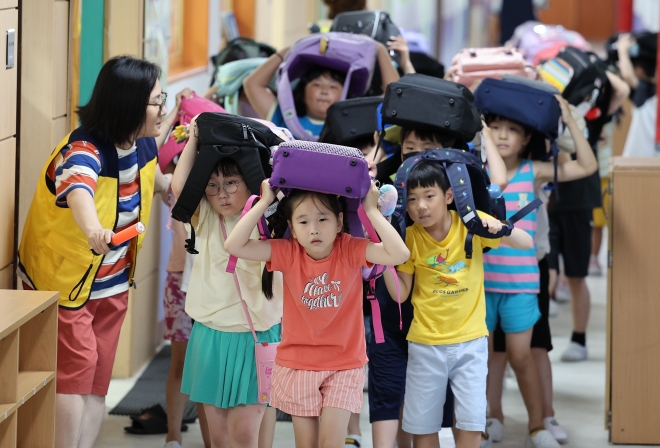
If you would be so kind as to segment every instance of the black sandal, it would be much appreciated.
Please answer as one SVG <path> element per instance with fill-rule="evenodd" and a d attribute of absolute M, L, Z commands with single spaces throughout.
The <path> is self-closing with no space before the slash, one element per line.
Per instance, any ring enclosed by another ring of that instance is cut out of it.
<path fill-rule="evenodd" d="M 139 416 L 131 416 L 132 426 L 128 427 L 124 427 L 124 430 L 130 434 L 139 435 L 164 434 L 168 434 L 167 416 L 165 411 L 159 403 L 150 407 L 143 409 Z M 187 425 L 182 424 L 181 431 L 184 432 L 188 429 Z"/>

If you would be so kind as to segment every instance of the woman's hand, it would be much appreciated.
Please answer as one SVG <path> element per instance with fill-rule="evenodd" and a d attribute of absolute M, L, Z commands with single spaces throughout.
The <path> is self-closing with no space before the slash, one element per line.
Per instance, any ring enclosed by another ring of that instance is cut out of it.
<path fill-rule="evenodd" d="M 363 200 L 363 205 L 366 213 L 372 210 L 378 210 L 378 199 L 380 194 L 379 189 L 376 185 L 375 181 L 371 180 L 371 186 L 367 194 Z"/>
<path fill-rule="evenodd" d="M 178 110 L 181 106 L 181 102 L 183 97 L 187 98 L 191 98 L 192 97 L 194 92 L 189 88 L 184 88 L 183 90 L 176 94 L 175 99 L 175 105 Z"/>
<path fill-rule="evenodd" d="M 400 54 L 401 58 L 401 68 L 404 74 L 415 73 L 415 70 L 410 60 L 410 54 L 408 45 L 403 36 L 399 35 L 400 36 L 390 36 L 390 40 L 388 41 L 387 46 L 388 50 L 396 51 Z"/>
<path fill-rule="evenodd" d="M 111 249 L 110 250 L 109 244 L 111 243 L 111 239 L 114 234 L 112 230 L 100 228 L 90 232 L 86 236 L 91 249 L 93 249 L 95 253 L 102 255 L 109 253 Z"/>

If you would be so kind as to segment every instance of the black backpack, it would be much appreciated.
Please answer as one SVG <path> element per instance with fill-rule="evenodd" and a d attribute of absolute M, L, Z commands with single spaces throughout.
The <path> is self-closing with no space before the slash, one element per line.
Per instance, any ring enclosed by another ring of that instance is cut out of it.
<path fill-rule="evenodd" d="M 382 97 L 362 97 L 335 102 L 328 108 L 324 125 L 319 137 L 319 142 L 326 143 L 349 146 L 354 146 L 349 144 L 359 139 L 373 135 L 378 130 L 377 113 L 378 108 L 382 103 Z"/>
<path fill-rule="evenodd" d="M 226 47 L 216 55 L 210 57 L 214 68 L 210 86 L 215 84 L 218 67 L 228 62 L 243 59 L 261 57 L 269 57 L 277 51 L 274 48 L 266 44 L 257 42 L 250 38 L 246 37 L 237 37 L 227 43 Z"/>
<path fill-rule="evenodd" d="M 185 223 L 189 223 L 203 196 L 209 179 L 221 160 L 228 158 L 234 159 L 240 168 L 248 188 L 252 194 L 259 195 L 261 182 L 272 174 L 270 162 L 271 152 L 270 148 L 284 142 L 265 125 L 252 119 L 224 113 L 202 113 L 197 117 L 198 137 L 198 154 L 184 187 L 172 211 L 172 218 Z M 194 230 L 186 248 L 189 252 L 194 254 Z"/>
<path fill-rule="evenodd" d="M 394 184 L 397 190 L 398 196 L 395 218 L 401 222 L 398 228 L 404 228 L 411 223 L 406 211 L 408 178 L 409 172 L 421 161 L 440 163 L 444 168 L 454 195 L 454 201 L 453 205 L 463 223 L 468 229 L 468 235 L 465 242 L 466 259 L 472 258 L 473 247 L 472 242 L 473 236 L 477 235 L 483 238 L 499 238 L 510 235 L 516 222 L 541 205 L 542 201 L 537 198 L 515 214 L 510 219 L 506 220 L 506 211 L 504 202 L 501 198 L 495 199 L 490 196 L 489 191 L 490 181 L 483 163 L 474 155 L 465 151 L 454 149 L 429 149 L 413 157 L 408 158 L 397 172 Z M 499 233 L 493 234 L 483 227 L 481 219 L 477 214 L 478 210 L 489 214 L 506 223 Z"/>
<path fill-rule="evenodd" d="M 570 66 L 572 73 L 570 80 L 563 90 L 561 95 L 571 104 L 576 106 L 583 102 L 590 95 L 592 96 L 593 106 L 600 109 L 602 115 L 606 115 L 608 110 L 611 97 L 611 86 L 606 74 L 606 64 L 602 61 L 593 53 L 585 52 L 573 47 L 565 47 L 557 54 L 556 59 L 560 59 Z M 541 72 L 542 78 L 544 74 L 542 67 Z M 593 101 L 594 94 L 598 97 Z M 552 63 L 552 60 L 544 64 Z"/>
<path fill-rule="evenodd" d="M 383 101 L 382 114 L 382 123 L 416 129 L 437 130 L 458 138 L 462 144 L 473 140 L 475 136 L 482 128 L 482 122 L 479 114 L 472 104 L 474 97 L 471 91 L 464 86 L 454 82 L 419 74 L 407 74 L 398 81 L 388 85 Z"/>
<path fill-rule="evenodd" d="M 390 36 L 398 36 L 401 34 L 399 29 L 392 21 L 388 13 L 384 11 L 352 11 L 340 13 L 334 19 L 330 31 L 345 32 L 355 34 L 362 34 L 368 36 L 384 45 L 390 40 Z M 400 65 L 400 55 L 394 51 L 390 51 L 390 57 Z"/>

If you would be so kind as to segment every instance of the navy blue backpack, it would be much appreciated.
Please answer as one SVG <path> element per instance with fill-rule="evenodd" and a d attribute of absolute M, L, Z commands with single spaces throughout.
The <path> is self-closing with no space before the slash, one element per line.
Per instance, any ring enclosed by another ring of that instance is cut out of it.
<path fill-rule="evenodd" d="M 474 93 L 475 97 L 473 104 L 478 111 L 485 116 L 492 114 L 502 116 L 520 123 L 532 129 L 533 133 L 529 145 L 531 149 L 530 158 L 534 160 L 547 160 L 552 156 L 555 166 L 555 185 L 557 182 L 556 177 L 558 148 L 555 142 L 563 128 L 560 105 L 554 96 L 558 91 L 545 83 L 525 79 L 524 83 L 513 78 L 508 78 L 503 80 L 489 79 L 484 79 Z M 550 153 L 546 152 L 545 138 L 550 141 Z"/>

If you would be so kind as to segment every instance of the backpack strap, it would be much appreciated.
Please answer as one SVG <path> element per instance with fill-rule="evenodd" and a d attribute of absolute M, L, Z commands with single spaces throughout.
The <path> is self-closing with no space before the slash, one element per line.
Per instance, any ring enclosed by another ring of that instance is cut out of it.
<path fill-rule="evenodd" d="M 234 281 L 241 303 L 253 336 L 255 344 L 259 343 L 249 311 L 247 305 L 243 299 L 241 290 L 237 275 L 235 272 L 235 260 L 231 272 L 230 269 L 229 262 L 228 264 L 227 271 L 232 273 Z M 227 234 L 224 218 L 223 216 L 219 216 L 222 231 L 224 239 L 226 240 Z M 231 263 L 231 257 L 230 260 Z"/>
<path fill-rule="evenodd" d="M 260 235 L 260 240 L 266 240 L 270 238 L 266 220 L 263 215 L 257 225 Z M 249 212 L 260 197 L 253 194 L 248 200 L 241 214 L 241 218 L 248 212 Z M 237 262 L 237 257 L 233 255 L 230 255 L 227 266 L 226 272 L 234 274 Z M 224 229 L 224 221 L 225 220 L 221 219 L 221 223 L 223 228 L 223 234 L 226 241 L 227 236 Z"/>
<path fill-rule="evenodd" d="M 375 283 L 376 277 L 373 277 L 370 281 L 370 294 L 366 295 L 370 301 L 372 312 L 372 320 L 374 327 L 374 331 L 377 343 L 381 343 L 384 342 L 384 336 L 382 326 L 380 308 L 377 300 L 375 296 Z M 361 203 L 358 209 L 358 215 L 369 237 L 372 241 L 377 243 L 380 242 L 379 237 L 372 224 L 366 215 L 364 208 Z M 400 317 L 400 330 L 402 330 L 402 316 L 400 294 L 400 288 L 398 276 L 393 266 L 387 266 L 395 280 L 397 292 L 397 299 Z"/>

